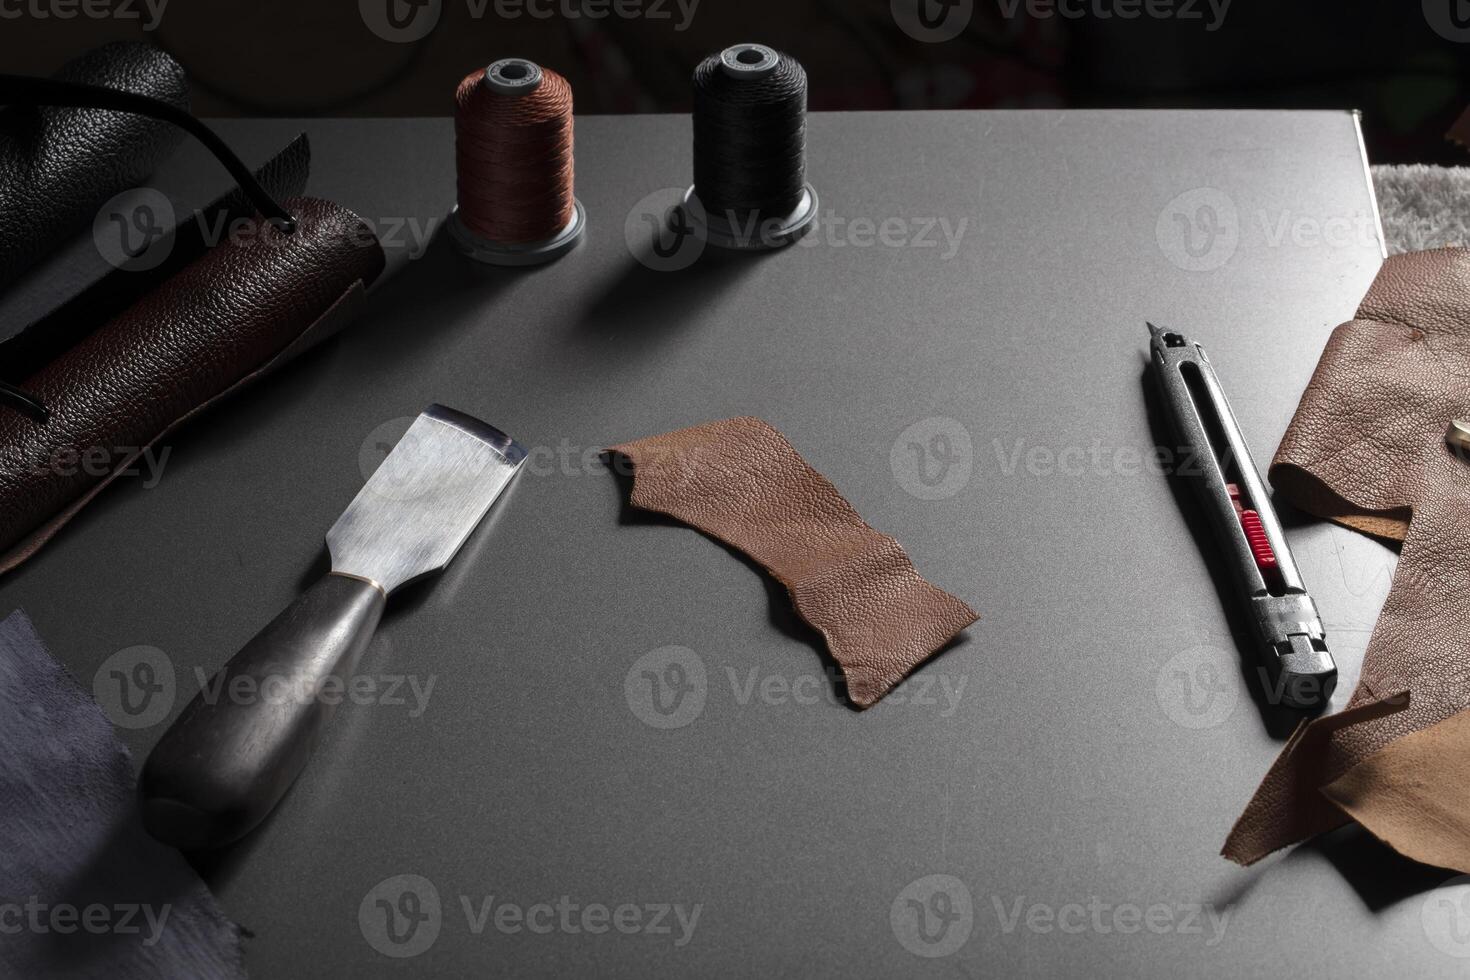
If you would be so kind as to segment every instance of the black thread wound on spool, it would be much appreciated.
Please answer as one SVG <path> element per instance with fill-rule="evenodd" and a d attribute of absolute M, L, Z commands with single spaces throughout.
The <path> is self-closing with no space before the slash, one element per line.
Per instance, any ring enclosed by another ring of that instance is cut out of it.
<path fill-rule="evenodd" d="M 736 217 L 786 215 L 798 207 L 804 194 L 808 78 L 800 63 L 786 54 L 776 53 L 775 67 L 754 65 L 756 45 L 714 55 L 702 61 L 693 74 L 694 188 L 704 209 L 711 215 Z M 752 71 L 727 66 L 721 54 L 751 58 Z"/>

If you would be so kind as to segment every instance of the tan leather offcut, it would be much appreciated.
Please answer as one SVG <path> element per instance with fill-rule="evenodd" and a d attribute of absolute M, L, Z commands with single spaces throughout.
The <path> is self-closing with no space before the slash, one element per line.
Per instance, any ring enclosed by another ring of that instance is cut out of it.
<path fill-rule="evenodd" d="M 923 580 L 898 542 L 869 527 L 829 481 L 811 467 L 776 429 L 760 419 L 746 417 L 714 422 L 612 447 L 634 463 L 633 506 L 662 513 L 692 526 L 753 558 L 786 587 L 801 618 L 821 633 L 846 679 L 849 700 L 868 708 L 979 617 L 966 603 Z"/>
<path fill-rule="evenodd" d="M 1470 873 L 1470 712 L 1462 712 L 1426 729 L 1403 736 L 1363 761 L 1323 789 L 1324 795 L 1337 807 L 1405 857 L 1423 863 Z"/>
<path fill-rule="evenodd" d="M 1403 543 L 1397 570 L 1365 656 L 1360 682 L 1344 714 L 1316 720 L 1295 736 L 1277 759 L 1227 839 L 1223 855 L 1244 865 L 1362 815 L 1369 828 L 1392 826 L 1401 837 L 1407 821 L 1418 823 L 1416 841 L 1404 851 L 1443 857 L 1450 849 L 1424 846 L 1423 839 L 1455 832 L 1448 826 L 1435 827 L 1433 813 L 1455 807 L 1463 786 L 1420 784 L 1418 812 L 1406 812 L 1403 773 L 1381 777 L 1417 754 L 1452 752 L 1457 756 L 1434 761 L 1445 774 L 1466 770 L 1470 738 L 1404 739 L 1470 709 L 1470 460 L 1450 448 L 1444 438 L 1451 420 L 1470 418 L 1470 250 L 1456 248 L 1406 254 L 1388 259 L 1353 320 L 1334 330 L 1271 468 L 1269 477 L 1280 495 L 1304 510 L 1371 535 Z M 1435 794 L 1444 794 L 1441 806 L 1426 803 Z"/>

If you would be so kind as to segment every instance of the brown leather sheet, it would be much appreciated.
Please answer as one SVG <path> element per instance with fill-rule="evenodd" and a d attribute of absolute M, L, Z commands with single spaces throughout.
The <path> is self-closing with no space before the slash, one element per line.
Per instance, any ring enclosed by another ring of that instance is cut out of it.
<path fill-rule="evenodd" d="M 630 502 L 636 507 L 669 515 L 741 551 L 759 563 L 788 589 L 798 614 L 824 637 L 846 680 L 849 700 L 868 708 L 979 617 L 967 604 L 922 579 L 898 541 L 871 528 L 827 479 L 811 467 L 776 429 L 760 419 L 744 417 L 714 422 L 616 446 L 609 450 L 633 460 L 635 480 Z"/>
<path fill-rule="evenodd" d="M 1397 571 L 1365 656 L 1361 679 L 1345 713 L 1313 721 L 1288 743 L 1230 833 L 1222 853 L 1243 865 L 1362 815 L 1370 829 L 1403 825 L 1403 783 L 1382 776 L 1411 757 L 1470 748 L 1468 740 L 1439 735 L 1410 742 L 1404 737 L 1427 730 L 1470 708 L 1470 462 L 1445 444 L 1449 421 L 1470 417 L 1470 250 L 1456 248 L 1406 254 L 1388 259 L 1353 320 L 1334 330 L 1269 472 L 1278 493 L 1301 509 L 1371 535 L 1403 543 Z M 1433 805 L 1419 808 L 1420 833 L 1433 835 Z M 1436 761 L 1446 774 L 1461 770 L 1464 757 Z M 1418 854 L 1447 854 L 1447 850 L 1409 847 Z M 1441 791 L 1455 795 L 1464 789 L 1445 784 Z M 1426 783 L 1415 792 L 1440 792 Z M 1399 816 L 1388 822 L 1381 815 L 1388 810 Z"/>

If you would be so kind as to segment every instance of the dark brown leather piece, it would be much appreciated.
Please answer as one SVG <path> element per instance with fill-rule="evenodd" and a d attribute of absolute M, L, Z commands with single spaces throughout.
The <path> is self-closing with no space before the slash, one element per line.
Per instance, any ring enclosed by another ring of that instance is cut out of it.
<path fill-rule="evenodd" d="M 0 286 L 9 283 L 47 252 L 92 221 L 98 208 L 117 193 L 141 184 L 183 138 L 183 132 L 170 124 L 134 114 L 92 109 L 13 107 L 0 111 Z M 113 42 L 77 58 L 58 73 L 57 79 L 124 90 L 160 99 L 182 109 L 189 108 L 188 85 L 183 69 L 170 55 L 144 42 Z"/>
<path fill-rule="evenodd" d="M 1361 679 L 1345 713 L 1386 700 L 1398 709 L 1343 721 L 1340 716 L 1318 719 L 1286 746 L 1228 837 L 1223 854 L 1246 865 L 1284 847 L 1347 822 L 1349 817 L 1319 791 L 1396 739 L 1428 728 L 1470 707 L 1470 464 L 1446 446 L 1444 436 L 1450 420 L 1470 417 L 1470 250 L 1455 248 L 1399 255 L 1387 260 L 1354 319 L 1334 330 L 1269 473 L 1279 494 L 1304 510 L 1376 536 L 1403 542 L 1398 568 L 1365 656 Z"/>
<path fill-rule="evenodd" d="M 0 571 L 19 563 L 35 551 L 37 530 L 54 531 L 57 515 L 71 516 L 74 506 L 178 422 L 288 353 L 300 351 L 302 336 L 319 334 L 323 323 L 340 322 L 340 305 L 379 275 L 386 259 L 372 232 L 356 215 L 328 201 L 296 197 L 285 202 L 300 223 L 295 234 L 283 235 L 266 227 L 249 234 L 230 237 L 26 380 L 24 386 L 52 410 L 50 420 L 39 424 L 13 411 L 0 410 L 0 553 Z"/>
<path fill-rule="evenodd" d="M 757 561 L 788 589 L 800 618 L 822 634 L 846 678 L 849 700 L 868 708 L 979 617 L 967 604 L 923 580 L 898 542 L 868 526 L 828 480 L 808 465 L 781 433 L 760 419 L 744 417 L 718 421 L 612 447 L 633 462 L 635 480 L 630 503 L 642 509 L 667 514 L 735 548 Z"/>
<path fill-rule="evenodd" d="M 79 341 L 205 253 L 218 236 L 218 229 L 233 227 L 236 222 L 250 219 L 256 208 L 237 186 L 196 212 L 183 217 L 171 231 L 166 246 L 161 240 L 156 247 L 168 250 L 156 267 L 142 268 L 130 264 L 114 268 L 17 333 L 0 342 L 0 379 L 17 385 Z M 311 154 L 308 138 L 303 133 L 253 172 L 260 185 L 276 200 L 302 195 L 309 177 Z"/>

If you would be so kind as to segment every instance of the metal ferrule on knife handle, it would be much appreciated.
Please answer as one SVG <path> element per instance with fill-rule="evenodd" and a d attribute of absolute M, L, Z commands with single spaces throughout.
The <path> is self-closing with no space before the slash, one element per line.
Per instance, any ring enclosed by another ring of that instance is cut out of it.
<path fill-rule="evenodd" d="M 1150 324 L 1152 363 L 1190 477 L 1246 603 L 1267 675 L 1265 695 L 1275 704 L 1311 709 L 1326 703 L 1335 687 L 1337 673 L 1316 606 L 1305 588 L 1267 490 L 1216 375 L 1203 349 L 1180 335 Z"/>

